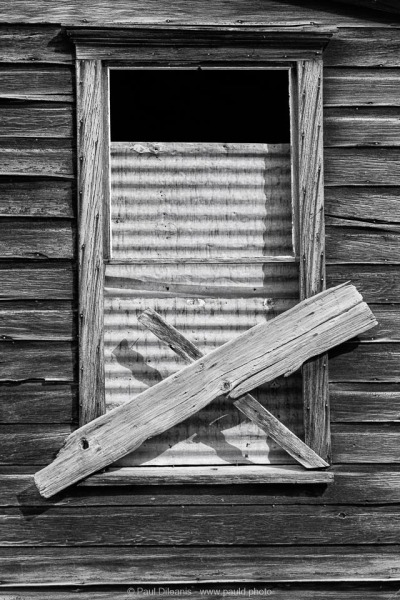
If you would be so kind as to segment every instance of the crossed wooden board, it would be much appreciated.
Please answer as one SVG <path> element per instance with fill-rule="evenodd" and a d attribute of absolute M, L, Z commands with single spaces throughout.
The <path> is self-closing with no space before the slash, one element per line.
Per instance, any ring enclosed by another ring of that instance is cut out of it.
<path fill-rule="evenodd" d="M 327 463 L 288 429 L 248 393 L 252 389 L 279 376 L 292 374 L 307 360 L 369 329 L 377 324 L 372 313 L 354 286 L 346 283 L 308 298 L 274 319 L 257 325 L 205 356 L 185 338 L 153 312 L 145 311 L 139 319 L 190 364 L 126 403 L 101 416 L 73 432 L 66 440 L 55 460 L 35 475 L 35 482 L 43 497 L 50 497 L 72 484 L 105 467 L 139 447 L 145 440 L 166 430 L 196 413 L 218 396 L 224 394 L 233 399 L 236 407 L 261 428 L 307 469 L 327 467 Z"/>

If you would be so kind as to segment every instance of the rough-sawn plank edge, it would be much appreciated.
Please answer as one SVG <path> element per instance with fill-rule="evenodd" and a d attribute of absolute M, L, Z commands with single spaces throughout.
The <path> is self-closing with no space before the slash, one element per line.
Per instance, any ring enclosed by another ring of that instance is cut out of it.
<path fill-rule="evenodd" d="M 35 475 L 35 482 L 43 497 L 49 497 L 95 472 L 109 465 L 138 447 L 147 439 L 164 431 L 199 411 L 221 393 L 229 393 L 232 398 L 238 398 L 260 384 L 297 370 L 303 362 L 373 327 L 377 321 L 354 286 L 346 284 L 320 293 L 306 300 L 274 319 L 256 326 L 175 374 L 145 391 L 134 399 L 87 424 L 70 435 L 55 460 Z"/>

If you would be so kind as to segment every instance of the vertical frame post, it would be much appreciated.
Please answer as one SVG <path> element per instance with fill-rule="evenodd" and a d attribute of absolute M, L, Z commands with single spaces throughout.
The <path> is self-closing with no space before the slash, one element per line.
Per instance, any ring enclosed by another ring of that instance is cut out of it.
<path fill-rule="evenodd" d="M 299 61 L 297 78 L 298 118 L 298 188 L 300 212 L 300 290 L 301 300 L 314 295 L 325 289 L 325 258 L 323 155 L 323 136 L 322 83 L 323 65 L 321 59 Z M 330 459 L 330 431 L 327 354 L 308 361 L 303 367 L 303 390 L 305 442 L 326 461 Z"/>
<path fill-rule="evenodd" d="M 103 319 L 104 311 L 103 291 L 104 283 L 103 234 L 103 215 L 105 182 L 104 157 L 105 153 L 104 132 L 104 74 L 101 60 L 76 60 L 77 86 L 78 170 L 78 209 L 79 303 L 79 368 L 80 400 L 79 421 L 81 426 L 105 413 Z"/>

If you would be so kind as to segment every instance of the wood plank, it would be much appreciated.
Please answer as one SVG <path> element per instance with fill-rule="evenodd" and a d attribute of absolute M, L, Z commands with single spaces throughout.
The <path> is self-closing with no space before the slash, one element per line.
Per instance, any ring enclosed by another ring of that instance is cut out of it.
<path fill-rule="evenodd" d="M 2 368 L 1 381 L 48 380 L 57 381 L 59 380 L 71 382 L 76 379 L 76 366 L 77 352 L 74 343 L 64 342 L 50 342 L 18 341 L 16 342 L 4 341 L 0 343 L 0 364 Z"/>
<path fill-rule="evenodd" d="M 276 417 L 267 410 L 250 394 L 246 395 L 234 402 L 235 407 L 259 427 L 291 456 L 306 468 L 316 468 L 329 466 L 328 464 L 279 421 Z M 205 355 L 199 349 L 173 327 L 166 322 L 155 310 L 147 310 L 138 317 L 140 322 L 185 360 L 186 364 L 190 364 Z"/>
<path fill-rule="evenodd" d="M 56 104 L 25 102 L 0 101 L 0 137 L 31 138 L 29 137 L 54 138 L 72 138 L 74 129 L 74 114 L 71 106 L 59 103 Z"/>
<path fill-rule="evenodd" d="M 345 580 L 387 580 L 388 572 L 396 582 L 400 577 L 398 556 L 399 546 L 383 546 L 378 544 L 373 548 L 358 546 L 305 546 L 301 548 L 291 547 L 259 547 L 255 553 L 254 547 L 160 548 L 103 548 L 0 548 L 0 557 L 2 562 L 3 580 L 7 585 L 48 584 L 80 585 L 87 584 L 113 584 L 129 586 L 134 582 L 148 583 L 161 582 L 194 582 L 238 581 L 238 568 L 240 582 L 302 581 L 313 580 L 331 582 Z"/>
<path fill-rule="evenodd" d="M 391 341 L 400 342 L 400 305 L 395 304 L 391 305 L 370 305 L 370 307 L 378 322 L 377 326 L 369 331 L 359 336 L 360 340 L 371 342 L 386 342 Z"/>
<path fill-rule="evenodd" d="M 278 546 L 284 544 L 301 544 L 304 539 L 315 545 L 370 545 L 378 542 L 384 546 L 398 543 L 400 522 L 398 507 L 387 505 L 383 507 L 360 507 L 347 505 L 323 506 L 294 506 L 248 506 L 245 510 L 240 506 L 199 506 L 195 507 L 173 506 L 125 507 L 89 507 L 85 509 L 53 506 L 46 511 L 40 510 L 27 511 L 29 518 L 18 508 L 5 508 L 1 510 L 0 521 L 2 534 L 0 543 L 4 547 L 34 547 L 62 546 L 70 548 L 76 546 L 98 546 L 105 543 L 114 548 L 117 558 L 120 546 L 163 546 L 170 551 L 172 546 L 196 546 L 219 547 L 229 545 L 253 547 L 253 552 L 258 545 Z M 167 571 L 166 578 L 171 578 L 171 571 Z"/>
<path fill-rule="evenodd" d="M 398 424 L 381 424 L 377 423 L 371 424 L 345 424 L 341 423 L 332 425 L 333 437 L 332 435 L 333 458 L 334 462 L 353 463 L 394 463 L 399 462 L 400 458 L 400 429 Z"/>
<path fill-rule="evenodd" d="M 234 600 L 241 595 L 264 597 L 262 595 L 272 596 L 277 600 L 393 600 L 398 590 L 398 582 L 364 583 L 317 583 L 313 582 L 301 583 L 241 583 L 206 583 L 202 585 L 185 584 L 151 585 L 130 585 L 128 593 L 134 594 L 137 600 L 143 600 L 151 597 L 157 599 L 165 598 L 166 593 L 170 596 L 185 596 L 197 600 L 210 596 L 219 599 Z M 49 592 L 46 587 L 30 588 L 23 588 L 15 587 L 8 589 L 2 589 L 2 597 L 6 600 L 15 600 L 17 596 L 19 600 L 73 600 L 79 592 L 79 600 L 125 600 L 127 585 L 118 587 L 110 586 L 98 587 L 89 591 L 83 589 L 78 592 L 69 588 L 54 588 Z"/>
<path fill-rule="evenodd" d="M 342 108 L 326 108 L 324 114 L 324 143 L 325 147 L 347 147 L 382 146 L 387 147 L 400 145 L 400 108 L 394 107 L 387 108 L 381 107 L 376 108 L 362 107 L 358 106 L 354 108 L 350 107 Z"/>
<path fill-rule="evenodd" d="M 105 294 L 111 303 L 112 298 L 123 298 L 127 300 L 136 297 L 171 298 L 196 298 L 197 300 L 205 298 L 268 298 L 274 300 L 299 300 L 299 268 L 297 263 L 233 263 L 210 264 L 204 263 L 196 264 L 195 268 L 190 263 L 162 264 L 107 264 L 105 272 Z"/>
<path fill-rule="evenodd" d="M 57 258 L 68 259 L 73 259 L 75 254 L 75 235 L 76 231 L 74 223 L 69 220 L 41 220 L 4 218 L 1 223 L 3 233 L 0 242 L 0 258 L 35 259 L 40 259 L 44 260 Z"/>
<path fill-rule="evenodd" d="M 325 260 L 325 233 L 323 212 L 324 202 L 323 118 L 322 107 L 322 79 L 323 75 L 322 60 L 304 61 L 299 68 L 297 85 L 298 123 L 296 132 L 298 139 L 295 145 L 298 149 L 298 191 L 300 199 L 299 205 L 300 269 L 300 299 L 307 298 L 325 289 L 326 283 Z M 330 437 L 327 357 L 320 355 L 307 362 L 302 369 L 303 383 L 303 391 L 305 442 L 324 459 L 330 461 Z"/>
<path fill-rule="evenodd" d="M 64 300 L 70 300 L 75 297 L 74 286 L 74 269 L 69 265 L 54 266 L 53 264 L 43 265 L 43 268 L 38 267 L 34 268 L 25 268 L 18 264 L 10 264 L 8 265 L 3 265 L 0 271 L 2 286 L 0 296 L 0 300 L 25 299 Z"/>
<path fill-rule="evenodd" d="M 391 224 L 396 223 L 400 223 L 400 187 L 363 187 L 326 187 L 325 192 L 325 217 L 339 217 L 345 219 L 354 219 L 358 220 L 362 217 L 365 221 Z"/>
<path fill-rule="evenodd" d="M 75 215 L 75 192 L 71 181 L 65 181 L 54 179 L 46 179 L 23 177 L 24 178 L 13 177 L 9 178 L 5 177 L 0 177 L 0 216 L 12 216 L 59 217 L 70 218 Z"/>
<path fill-rule="evenodd" d="M 353 286 L 341 286 L 308 299 L 273 320 L 255 327 L 174 375 L 143 392 L 139 397 L 86 425 L 68 439 L 57 460 L 36 475 L 36 483 L 43 496 L 48 497 L 132 451 L 146 440 L 194 414 L 222 393 L 229 393 L 231 398 L 237 398 L 253 388 L 282 374 L 288 374 L 298 369 L 304 361 L 372 326 L 375 322 L 372 314 Z M 151 401 L 161 396 L 164 401 L 156 407 Z M 133 417 L 135 425 L 134 433 L 130 424 Z M 243 355 L 247 356 L 245 368 L 243 364 Z M 307 325 L 312 329 L 306 333 Z M 263 350 L 260 358 L 260 346 Z"/>
<path fill-rule="evenodd" d="M 107 186 L 105 172 L 105 149 L 103 79 L 103 67 L 101 61 L 77 61 L 76 69 L 77 93 L 78 145 L 79 159 L 78 185 L 80 198 L 79 233 L 78 237 L 79 257 L 79 360 L 80 412 L 79 421 L 81 425 L 105 413 L 104 366 L 103 318 L 104 312 L 103 289 L 104 282 L 103 237 L 104 224 L 103 219 L 104 196 Z"/>
<path fill-rule="evenodd" d="M 385 265 L 384 270 L 381 265 L 347 264 L 345 265 L 331 264 L 327 266 L 327 279 L 328 285 L 334 285 L 351 280 L 363 296 L 364 300 L 369 303 L 397 303 L 400 295 L 400 282 L 398 276 L 398 265 Z"/>
<path fill-rule="evenodd" d="M 0 62 L 8 64 L 13 63 L 46 63 L 73 64 L 73 48 L 66 36 L 61 30 L 59 25 L 60 21 L 57 22 L 57 26 L 42 27 L 38 26 L 23 27 L 19 26 L 18 19 L 15 26 L 3 24 L 0 27 Z"/>
<path fill-rule="evenodd" d="M 29 175 L 59 177 L 73 179 L 75 170 L 74 159 L 74 146 L 76 145 L 69 140 L 48 139 L 10 138 L 5 138 L 0 141 L 0 175 Z"/>
<path fill-rule="evenodd" d="M 35 101 L 58 102 L 64 102 L 73 103 L 74 99 L 73 92 L 73 77 L 72 68 L 68 66 L 50 65 L 20 65 L 14 64 L 0 65 L 0 98 L 5 99 L 13 99 Z"/>
<path fill-rule="evenodd" d="M 355 149 L 349 148 L 327 148 L 325 151 L 325 183 L 328 185 L 337 185 L 341 186 L 352 185 L 398 185 L 400 178 L 400 150 L 396 148 L 359 148 Z"/>
<path fill-rule="evenodd" d="M 400 259 L 400 225 L 394 225 L 382 224 L 359 221 L 346 221 L 340 218 L 330 219 L 331 225 L 327 225 L 326 232 L 326 249 L 327 261 L 339 262 L 370 263 L 398 263 Z"/>
<path fill-rule="evenodd" d="M 44 425 L 12 424 L 8 423 L 5 425 L 0 425 L 0 464 L 6 465 L 9 464 L 16 465 L 20 464 L 27 465 L 42 465 L 53 459 L 62 443 L 72 430 L 71 426 L 66 424 L 60 425 Z"/>
<path fill-rule="evenodd" d="M 331 417 L 333 422 L 369 422 L 400 421 L 400 384 L 373 383 L 333 383 L 330 385 L 331 407 Z"/>
<path fill-rule="evenodd" d="M 400 70 L 387 68 L 383 69 L 363 68 L 327 68 L 324 72 L 324 106 L 400 106 Z"/>
<path fill-rule="evenodd" d="M 307 485 L 312 484 L 321 485 L 332 483 L 334 478 L 332 473 L 324 471 L 306 471 L 298 466 L 268 466 L 248 466 L 242 467 L 226 466 L 172 467 L 128 467 L 110 470 L 104 473 L 96 474 L 85 480 L 82 484 L 86 486 L 145 485 L 218 484 L 222 485 L 241 484 L 301 484 Z"/>
<path fill-rule="evenodd" d="M 70 384 L 24 383 L 17 385 L 0 385 L 0 423 L 36 423 L 40 424 L 51 423 L 67 423 L 76 422 L 78 402 L 76 385 Z"/>
<path fill-rule="evenodd" d="M 100 6 L 93 0 L 87 3 L 84 8 L 78 0 L 74 0 L 66 5 L 61 2 L 54 2 L 50 5 L 44 0 L 39 0 L 36 11 L 22 0 L 16 0 L 16 4 L 13 8 L 5 7 L 4 20 L 10 23 L 60 23 L 77 26 L 81 23 L 97 26 L 119 24 L 130 25 L 134 23 L 162 25 L 169 24 L 207 25 L 216 22 L 222 25 L 235 25 L 242 23 L 250 25 L 295 25 L 300 26 L 331 25 L 376 27 L 380 23 L 384 26 L 389 23 L 396 24 L 396 18 L 375 11 L 366 13 L 354 7 L 336 5 L 333 11 L 331 4 L 323 5 L 313 1 L 307 5 L 294 5 L 287 0 L 283 2 L 269 0 L 260 5 L 256 2 L 244 2 L 240 0 L 234 0 L 228 5 L 210 7 L 202 1 L 196 1 L 190 8 L 182 2 L 160 4 L 154 1 L 148 2 L 139 2 L 133 6 L 125 0 L 103 2 Z"/>
<path fill-rule="evenodd" d="M 360 28 L 341 28 L 334 37 L 324 53 L 324 65 L 331 67 L 372 67 L 376 68 L 387 67 L 400 67 L 400 30 L 397 28 L 374 28 L 362 27 Z"/>
<path fill-rule="evenodd" d="M 71 341 L 75 339 L 76 335 L 76 330 L 75 313 L 70 302 L 61 303 L 57 302 L 21 302 L 17 303 L 15 302 L 2 302 L 0 305 L 0 339 L 7 340 L 46 340 Z"/>
<path fill-rule="evenodd" d="M 85 508 L 91 506 L 190 506 L 213 505 L 225 506 L 240 505 L 279 505 L 362 504 L 398 504 L 400 496 L 400 465 L 374 464 L 333 465 L 328 472 L 334 475 L 334 483 L 317 485 L 268 484 L 220 485 L 189 485 L 137 486 L 127 485 L 127 478 L 114 479 L 113 485 L 94 485 L 100 475 L 93 476 L 50 500 L 41 497 L 33 481 L 34 466 L 16 466 L 4 465 L 0 467 L 0 506 L 5 506 L 49 508 L 54 505 Z M 306 471 L 307 477 L 315 472 Z"/>
<path fill-rule="evenodd" d="M 251 144 L 161 143 L 157 144 L 113 142 L 111 146 L 111 232 L 113 260 L 122 261 L 133 258 L 141 260 L 164 258 L 187 259 L 192 258 L 231 258 L 271 256 L 293 256 L 290 145 L 286 144 Z"/>
<path fill-rule="evenodd" d="M 360 344 L 354 343 L 347 343 L 330 352 L 329 357 L 330 371 L 329 375 L 330 381 L 335 382 L 379 381 L 384 382 L 392 382 L 396 383 L 400 381 L 400 345 L 395 343 Z"/>

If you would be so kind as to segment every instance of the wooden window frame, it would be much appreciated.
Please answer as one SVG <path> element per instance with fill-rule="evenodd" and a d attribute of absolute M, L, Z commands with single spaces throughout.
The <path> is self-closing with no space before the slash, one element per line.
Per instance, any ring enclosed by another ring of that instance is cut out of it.
<path fill-rule="evenodd" d="M 325 289 L 322 87 L 323 52 L 334 31 L 326 28 L 180 27 L 166 25 L 162 27 L 91 29 L 84 28 L 67 30 L 76 49 L 78 155 L 79 241 L 79 425 L 83 425 L 105 413 L 105 388 L 103 328 L 104 300 L 104 268 L 110 233 L 108 76 L 109 68 L 174 68 L 216 67 L 239 68 L 286 68 L 290 69 L 292 162 L 292 190 L 297 200 L 294 218 L 298 242 L 297 253 L 300 259 L 300 301 Z M 330 431 L 327 354 L 306 362 L 302 369 L 305 443 L 325 460 L 330 460 Z M 277 481 L 272 472 L 281 470 L 268 467 L 270 474 L 260 479 L 260 466 L 252 474 L 247 466 L 250 481 L 261 481 Z M 85 484 L 97 478 L 96 484 L 127 483 L 129 479 L 119 476 L 113 478 L 93 476 Z M 171 483 L 163 467 L 153 467 L 157 472 L 154 482 Z M 196 472 L 205 468 L 193 467 L 187 476 L 183 475 L 178 483 L 195 482 Z M 214 482 L 223 468 L 208 468 L 210 481 Z M 150 483 L 147 467 L 144 474 L 133 479 L 136 483 Z M 299 467 L 299 483 L 312 475 Z M 245 474 L 235 478 L 239 482 L 247 481 Z M 314 480 L 324 481 L 314 473 Z"/>

